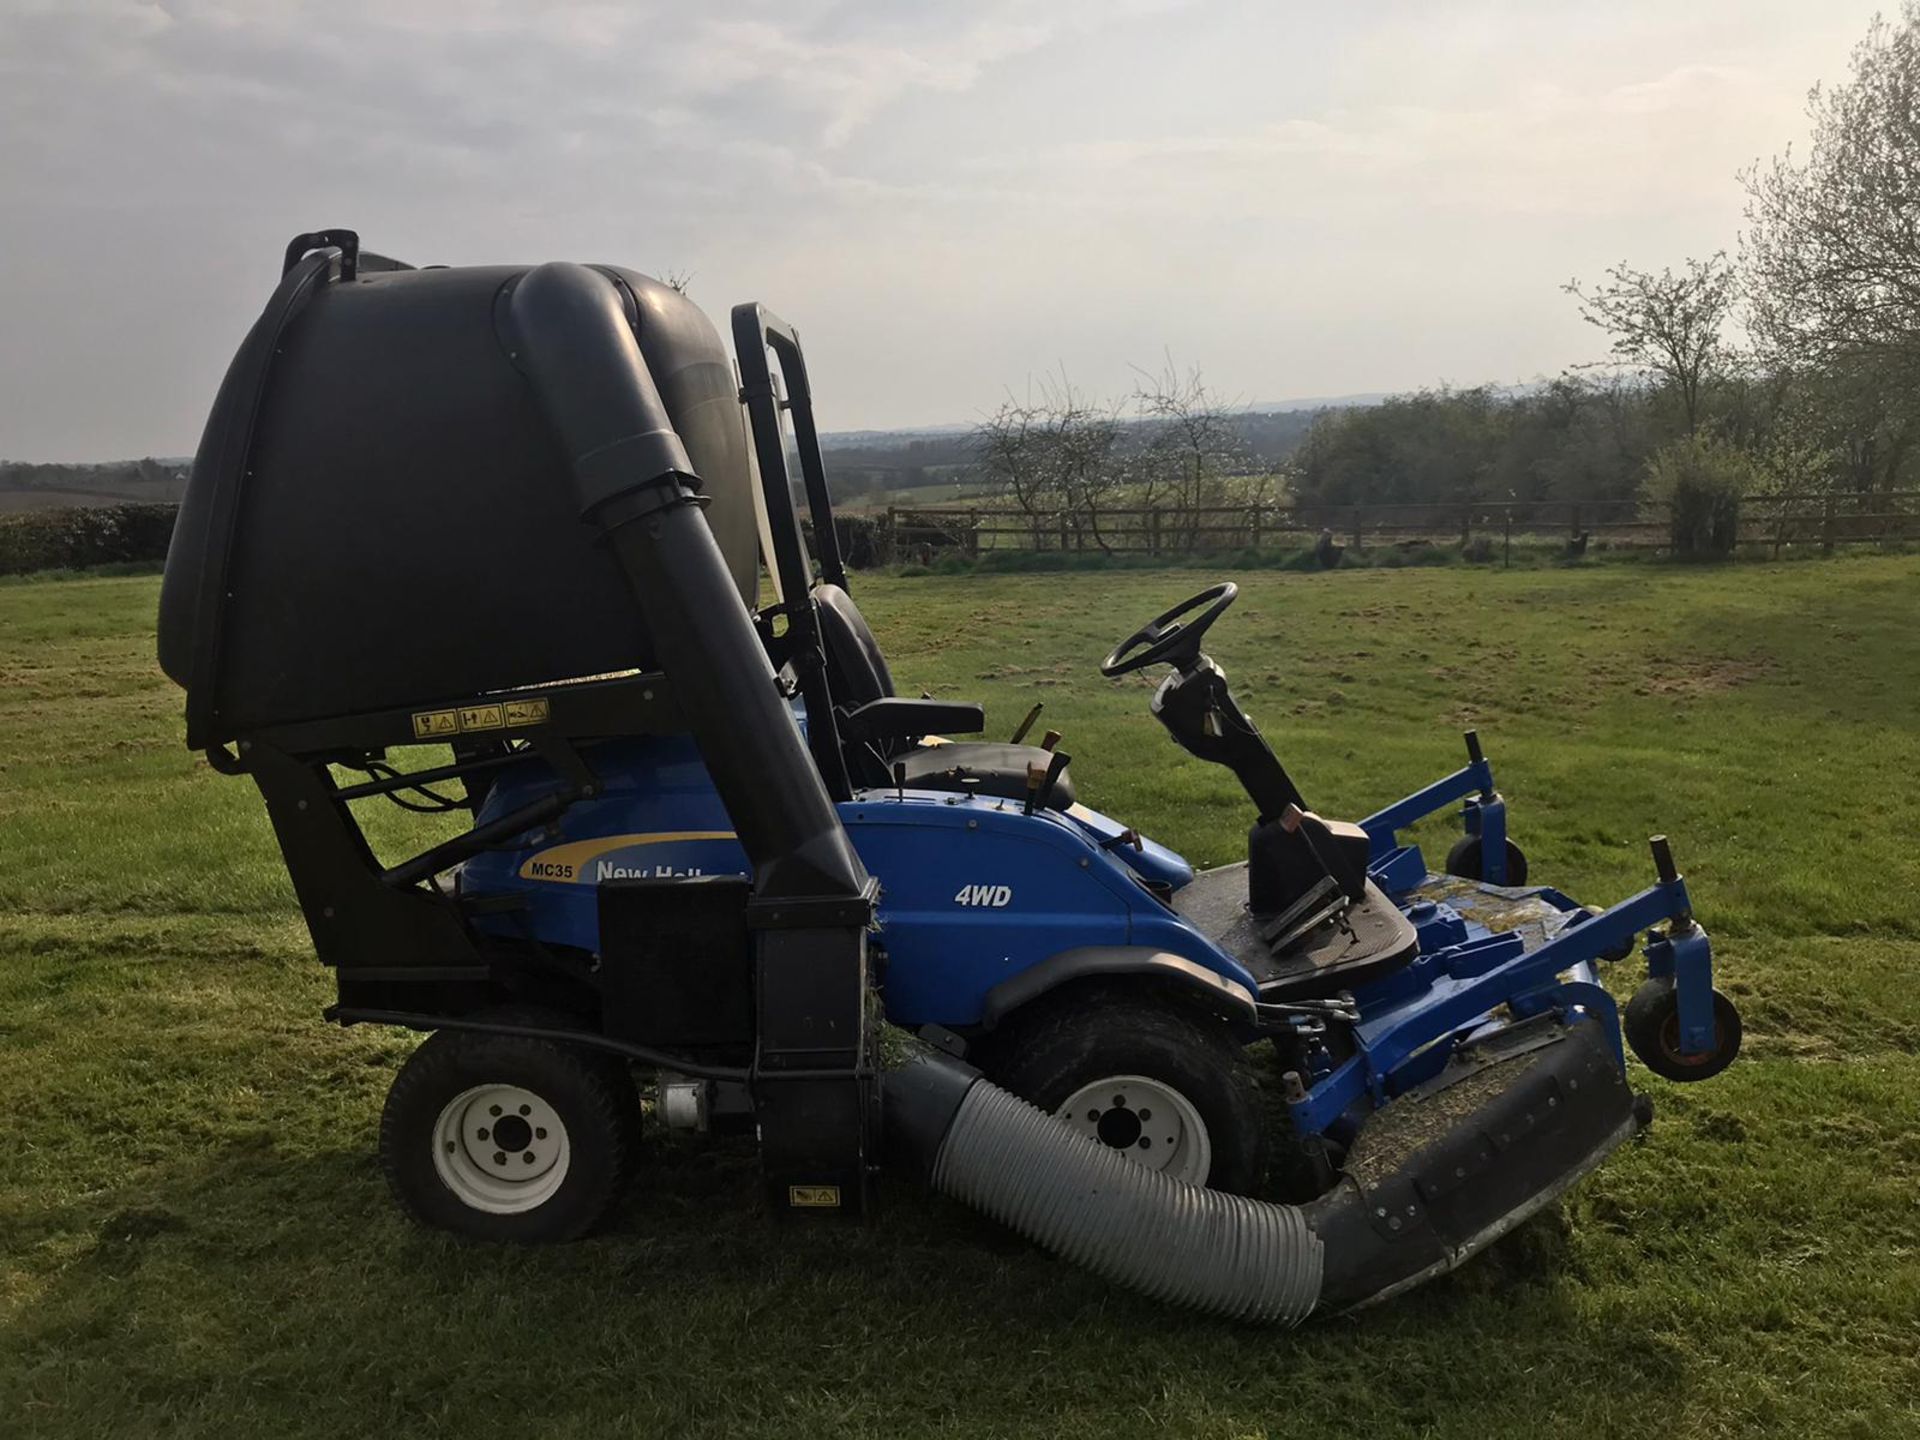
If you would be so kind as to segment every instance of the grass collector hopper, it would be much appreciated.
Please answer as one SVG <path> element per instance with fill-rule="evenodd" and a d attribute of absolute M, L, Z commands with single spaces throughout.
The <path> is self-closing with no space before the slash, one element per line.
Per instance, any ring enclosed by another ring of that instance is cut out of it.
<path fill-rule="evenodd" d="M 639 1076 L 654 1087 L 653 1125 L 757 1133 L 770 1207 L 784 1213 L 864 1215 L 884 1161 L 1118 1283 L 1219 1314 L 1283 1323 L 1380 1299 L 1458 1263 L 1557 1195 L 1648 1122 L 1622 1046 L 1673 1079 L 1705 1078 L 1734 1058 L 1740 1030 L 1663 839 L 1649 889 L 1604 911 L 1531 883 L 1477 739 L 1463 768 L 1357 824 L 1318 817 L 1200 647 L 1237 592 L 1220 583 L 1141 627 L 1104 659 L 1103 674 L 1164 669 L 1151 709 L 1181 747 L 1236 774 L 1249 799 L 1248 860 L 1207 872 L 1081 801 L 1058 745 L 944 740 L 982 729 L 980 706 L 896 695 L 882 650 L 848 593 L 798 337 L 758 305 L 733 310 L 733 352 L 686 297 L 633 271 L 571 264 L 416 269 L 361 252 L 351 231 L 297 236 L 279 286 L 234 361 L 211 413 L 168 560 L 158 629 L 162 666 L 186 691 L 187 743 L 260 788 L 318 953 L 339 981 L 329 1019 L 432 1031 L 396 1077 L 381 1123 L 380 1153 L 398 1199 L 418 1218 L 485 1241 L 564 1241 L 599 1221 L 640 1153 Z M 441 816 L 417 853 L 376 857 L 354 808 L 381 799 Z M 1458 803 L 1467 831 L 1439 874 L 1397 832 Z M 1595 975 L 1644 936 L 1647 978 L 1623 1017 Z M 788 420 L 812 531 L 802 528 L 788 469 Z"/>

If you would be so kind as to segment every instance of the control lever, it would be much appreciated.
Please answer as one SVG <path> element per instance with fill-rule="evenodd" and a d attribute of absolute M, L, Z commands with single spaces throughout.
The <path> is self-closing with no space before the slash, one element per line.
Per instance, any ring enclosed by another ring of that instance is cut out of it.
<path fill-rule="evenodd" d="M 1011 736 L 1008 744 L 1017 745 L 1022 742 L 1044 709 L 1044 702 L 1038 702 L 1033 705 Z"/>
<path fill-rule="evenodd" d="M 1047 803 L 1061 775 L 1070 763 L 1070 757 L 1063 752 L 1054 751 L 1050 761 L 1044 768 L 1036 764 L 1028 766 L 1027 791 L 1023 813 L 1030 815 Z"/>
<path fill-rule="evenodd" d="M 1043 736 L 1040 748 L 1049 752 L 1053 751 L 1063 737 L 1061 731 L 1049 729 Z"/>

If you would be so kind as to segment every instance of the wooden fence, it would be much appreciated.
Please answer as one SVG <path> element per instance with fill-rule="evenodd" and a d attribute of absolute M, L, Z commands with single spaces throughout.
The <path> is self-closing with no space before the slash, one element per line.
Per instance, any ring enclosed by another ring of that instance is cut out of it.
<path fill-rule="evenodd" d="M 1500 545 L 1513 539 L 1564 541 L 1578 550 L 1599 542 L 1609 547 L 1665 548 L 1669 543 L 1669 521 L 1637 500 L 1354 505 L 1248 504 L 1180 510 L 1165 507 L 1100 509 L 1097 513 L 1028 515 L 1005 507 L 889 507 L 879 521 L 876 548 L 883 563 L 923 560 L 954 550 L 970 556 L 1006 549 L 1173 555 L 1308 547 L 1327 531 L 1337 543 L 1361 549 L 1384 546 L 1467 545 L 1478 539 Z M 1920 541 L 1920 490 L 1752 495 L 1741 499 L 1739 544 L 1766 547 L 1776 554 L 1790 546 Z"/>

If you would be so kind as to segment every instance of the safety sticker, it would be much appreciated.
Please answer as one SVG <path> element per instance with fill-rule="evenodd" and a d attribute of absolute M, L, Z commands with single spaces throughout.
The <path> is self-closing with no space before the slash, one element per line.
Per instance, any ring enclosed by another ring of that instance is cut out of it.
<path fill-rule="evenodd" d="M 505 726 L 512 727 L 532 725 L 544 723 L 549 719 L 550 701 L 545 698 L 505 702 Z"/>
<path fill-rule="evenodd" d="M 794 1185 L 789 1187 L 789 1204 L 795 1208 L 838 1208 L 841 1204 L 840 1187 L 828 1185 Z"/>
<path fill-rule="evenodd" d="M 460 729 L 460 714 L 455 709 L 414 713 L 412 717 L 413 733 L 416 738 L 430 738 L 457 734 Z"/>
<path fill-rule="evenodd" d="M 480 732 L 546 723 L 550 716 L 550 701 L 544 698 L 503 702 L 494 702 L 452 709 L 417 712 L 411 716 L 413 734 L 416 739 L 437 739 L 464 733 Z"/>

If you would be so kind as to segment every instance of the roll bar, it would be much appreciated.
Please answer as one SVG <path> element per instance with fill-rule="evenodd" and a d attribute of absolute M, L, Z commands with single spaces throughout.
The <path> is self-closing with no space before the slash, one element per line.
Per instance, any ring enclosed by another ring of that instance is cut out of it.
<path fill-rule="evenodd" d="M 776 547 L 780 544 L 778 528 L 783 518 L 792 531 L 792 553 L 778 556 L 787 593 L 803 593 L 812 583 L 793 510 L 784 446 L 780 437 L 779 414 L 784 405 L 792 419 L 822 581 L 847 588 L 847 574 L 836 531 L 803 352 L 795 329 L 755 301 L 733 307 L 731 321 L 741 379 L 741 398 L 748 410 L 769 511 L 776 527 Z M 789 394 L 783 403 L 776 392 L 766 354 L 770 348 L 778 355 Z"/>
<path fill-rule="evenodd" d="M 748 413 L 774 552 L 771 561 L 778 573 L 794 662 L 806 706 L 809 749 L 832 797 L 838 801 L 852 794 L 827 675 L 816 606 L 811 593 L 814 578 L 794 505 L 779 417 L 783 404 L 775 390 L 767 353 L 770 347 L 778 356 L 790 393 L 784 405 L 792 416 L 822 581 L 846 588 L 846 571 L 838 543 L 802 349 L 796 330 L 755 301 L 734 306 L 731 321 L 741 380 L 740 398 Z"/>

